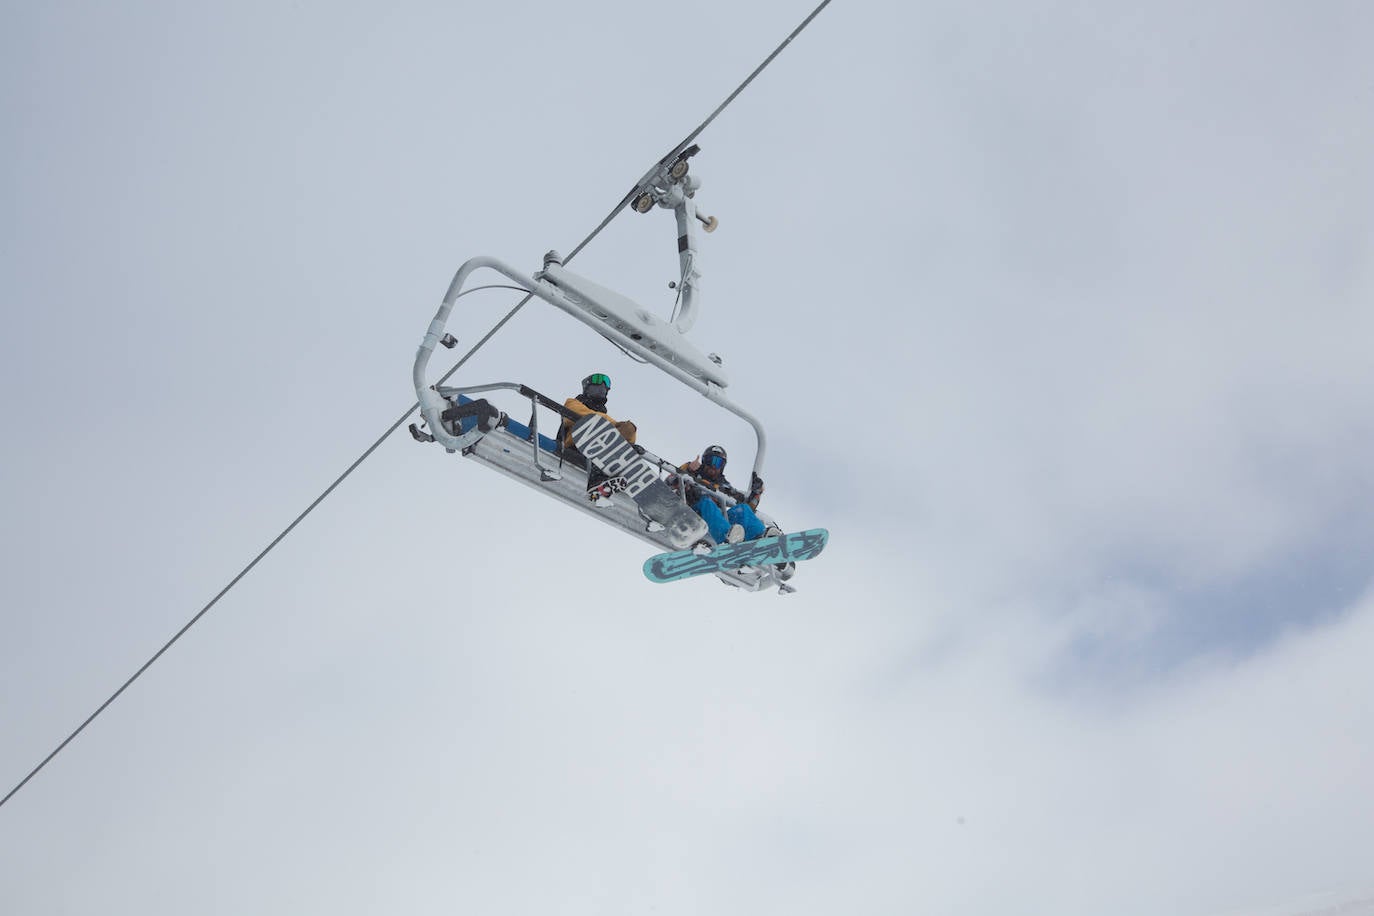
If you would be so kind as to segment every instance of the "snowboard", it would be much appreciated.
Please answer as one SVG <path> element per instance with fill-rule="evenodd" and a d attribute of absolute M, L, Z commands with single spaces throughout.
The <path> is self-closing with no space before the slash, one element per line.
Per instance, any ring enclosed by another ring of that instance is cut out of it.
<path fill-rule="evenodd" d="M 573 423 L 570 434 L 574 445 L 590 464 L 611 478 L 625 478 L 625 486 L 621 492 L 633 499 L 644 517 L 664 526 L 666 536 L 675 548 L 685 548 L 706 537 L 708 532 L 707 524 L 661 479 L 658 466 L 644 458 L 605 417 L 598 414 L 588 414 Z"/>
<path fill-rule="evenodd" d="M 824 529 L 812 529 L 732 544 L 719 544 L 706 554 L 698 554 L 689 549 L 660 554 L 646 560 L 643 567 L 646 577 L 657 583 L 665 583 L 700 575 L 735 569 L 747 566 L 763 566 L 810 559 L 820 554 L 828 542 L 828 531 Z"/>

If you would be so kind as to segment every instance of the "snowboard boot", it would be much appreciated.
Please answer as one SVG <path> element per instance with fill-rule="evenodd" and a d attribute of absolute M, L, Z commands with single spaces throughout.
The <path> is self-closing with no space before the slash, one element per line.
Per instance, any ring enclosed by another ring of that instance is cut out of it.
<path fill-rule="evenodd" d="M 745 538 L 745 531 L 742 525 L 738 524 L 732 524 L 729 529 L 726 536 L 726 542 L 730 544 L 741 543 Z"/>

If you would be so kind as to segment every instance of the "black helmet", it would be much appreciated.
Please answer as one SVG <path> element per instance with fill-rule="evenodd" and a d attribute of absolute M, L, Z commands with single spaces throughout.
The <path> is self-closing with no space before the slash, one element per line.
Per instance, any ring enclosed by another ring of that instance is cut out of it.
<path fill-rule="evenodd" d="M 582 395 L 584 402 L 588 400 L 594 402 L 594 409 L 604 409 L 604 404 L 610 389 L 610 377 L 603 373 L 593 373 L 582 380 Z"/>
<path fill-rule="evenodd" d="M 711 445 L 702 452 L 701 462 L 704 467 L 720 471 L 723 471 L 727 461 L 726 449 L 718 445 Z"/>

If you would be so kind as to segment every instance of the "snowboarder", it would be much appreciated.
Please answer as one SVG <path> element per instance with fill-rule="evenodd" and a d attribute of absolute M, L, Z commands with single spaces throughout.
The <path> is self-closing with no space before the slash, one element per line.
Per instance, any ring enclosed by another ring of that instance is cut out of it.
<path fill-rule="evenodd" d="M 603 373 L 593 373 L 582 380 L 582 393 L 567 399 L 564 404 L 566 408 L 579 416 L 595 413 L 606 417 L 629 443 L 634 444 L 636 440 L 637 428 L 632 421 L 616 421 L 606 413 L 608 395 L 611 384 L 609 376 Z M 612 493 L 623 487 L 623 478 L 611 478 L 596 468 L 588 466 L 588 498 L 597 508 L 609 508 L 613 506 Z M 572 442 L 570 435 L 574 421 L 564 417 L 559 438 L 559 444 L 565 455 L 574 457 L 578 462 L 586 462 Z"/>
<path fill-rule="evenodd" d="M 750 489 L 747 494 L 735 489 L 723 475 L 728 458 L 725 449 L 718 445 L 712 445 L 703 451 L 700 457 L 681 465 L 679 470 L 687 479 L 686 501 L 707 524 L 712 538 L 718 543 L 733 543 L 781 534 L 781 530 L 775 525 L 767 525 L 754 514 L 764 490 L 763 480 L 756 474 L 751 473 Z M 725 510 L 707 493 L 707 489 L 725 494 L 736 500 L 736 504 Z"/>

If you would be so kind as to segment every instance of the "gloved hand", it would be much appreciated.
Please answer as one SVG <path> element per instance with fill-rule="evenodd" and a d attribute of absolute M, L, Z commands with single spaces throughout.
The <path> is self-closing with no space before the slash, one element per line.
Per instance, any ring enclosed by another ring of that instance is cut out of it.
<path fill-rule="evenodd" d="M 761 477 L 756 473 L 751 472 L 750 497 L 761 495 L 764 489 L 764 483 Z"/>

